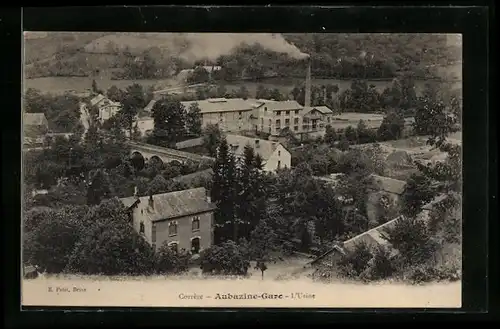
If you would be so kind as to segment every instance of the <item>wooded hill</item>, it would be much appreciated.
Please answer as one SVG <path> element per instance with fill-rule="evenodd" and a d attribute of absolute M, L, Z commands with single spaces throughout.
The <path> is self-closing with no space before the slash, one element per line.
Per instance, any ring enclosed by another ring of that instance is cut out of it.
<path fill-rule="evenodd" d="M 269 47 L 271 43 L 266 36 L 249 38 L 242 36 L 240 41 L 236 36 L 220 42 L 220 36 L 207 34 L 202 37 L 192 34 L 176 34 L 98 33 L 81 33 L 53 32 L 42 38 L 25 40 L 25 50 L 26 78 L 49 76 L 90 76 L 98 74 L 106 74 L 118 79 L 146 79 L 171 77 L 183 69 L 192 67 L 196 62 L 221 65 L 225 68 L 220 73 L 219 78 L 227 80 L 246 78 L 258 79 L 272 71 L 279 76 L 303 76 L 305 67 L 299 63 L 288 54 Z M 403 72 L 412 72 L 417 78 L 442 78 L 442 68 L 460 61 L 460 47 L 455 44 L 450 44 L 446 35 L 428 34 L 342 34 L 283 34 L 284 39 L 298 48 L 302 52 L 310 54 L 313 61 L 312 74 L 317 77 L 349 79 L 354 78 L 381 79 L 389 79 Z M 228 46 L 228 42 L 233 43 L 236 47 Z"/>

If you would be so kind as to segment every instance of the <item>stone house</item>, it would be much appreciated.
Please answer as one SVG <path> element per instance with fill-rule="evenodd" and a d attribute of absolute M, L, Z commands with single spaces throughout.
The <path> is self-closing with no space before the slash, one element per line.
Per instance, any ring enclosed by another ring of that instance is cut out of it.
<path fill-rule="evenodd" d="M 120 199 L 129 212 L 130 222 L 134 228 L 152 247 L 156 251 L 165 243 L 173 249 L 178 251 L 185 250 L 195 254 L 213 245 L 214 211 L 216 207 L 211 201 L 205 188 L 195 188 L 186 190 L 140 197 L 136 196 Z"/>
<path fill-rule="evenodd" d="M 280 143 L 268 140 L 256 139 L 238 135 L 227 135 L 226 138 L 230 151 L 238 158 L 244 157 L 244 148 L 248 145 L 252 147 L 255 153 L 260 155 L 264 162 L 263 170 L 270 172 L 282 168 L 291 168 L 291 153 Z"/>
<path fill-rule="evenodd" d="M 398 211 L 400 202 L 400 198 L 404 191 L 406 186 L 406 181 L 399 180 L 387 177 L 376 175 L 372 175 L 372 183 L 368 190 L 367 214 L 369 222 L 379 223 L 382 219 L 381 216 L 388 215 L 392 218 Z M 384 208 L 388 213 L 384 214 Z M 393 213 L 391 215 L 391 209 Z"/>

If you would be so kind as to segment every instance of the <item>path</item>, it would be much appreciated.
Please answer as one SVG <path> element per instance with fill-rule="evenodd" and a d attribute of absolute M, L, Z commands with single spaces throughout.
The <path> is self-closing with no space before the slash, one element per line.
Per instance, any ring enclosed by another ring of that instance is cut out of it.
<path fill-rule="evenodd" d="M 315 271 L 313 269 L 303 267 L 312 260 L 309 258 L 298 256 L 291 256 L 282 261 L 277 261 L 276 263 L 270 262 L 266 264 L 268 268 L 264 273 L 264 277 L 263 280 L 269 280 L 305 277 Z M 262 280 L 262 274 L 260 270 L 255 268 L 257 262 L 252 261 L 249 270 L 248 268 L 249 280 Z M 189 271 L 191 276 L 201 276 L 201 269 L 198 267 L 194 267 Z"/>

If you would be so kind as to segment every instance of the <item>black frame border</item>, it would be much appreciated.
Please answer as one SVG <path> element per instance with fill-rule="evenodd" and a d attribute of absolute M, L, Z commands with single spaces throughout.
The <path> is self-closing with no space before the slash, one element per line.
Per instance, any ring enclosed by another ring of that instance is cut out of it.
<path fill-rule="evenodd" d="M 492 215 L 490 206 L 496 202 L 496 165 L 495 131 L 488 107 L 490 69 L 488 50 L 494 43 L 489 31 L 489 19 L 493 17 L 492 9 L 484 6 L 440 7 L 406 6 L 388 7 L 368 7 L 356 6 L 331 8 L 323 7 L 248 6 L 244 7 L 149 6 L 75 7 L 29 8 L 6 8 L 0 14 L 0 26 L 8 26 L 2 34 L 9 53 L 3 62 L 5 66 L 4 99 L 8 99 L 8 115 L 14 123 L 2 129 L 2 150 L 4 162 L 3 178 L 4 248 L 5 261 L 12 264 L 4 267 L 10 283 L 3 289 L 8 293 L 6 303 L 9 307 L 6 313 L 11 324 L 25 325 L 46 324 L 102 324 L 109 321 L 132 324 L 135 317 L 142 324 L 162 324 L 167 317 L 169 323 L 229 323 L 242 321 L 311 323 L 328 322 L 390 321 L 399 319 L 414 320 L 430 319 L 437 320 L 444 314 L 452 313 L 469 317 L 465 313 L 485 313 L 488 308 L 488 254 L 488 234 L 493 238 L 492 231 L 488 232 L 487 217 Z M 60 312 L 60 308 L 43 308 L 46 312 L 30 312 L 42 309 L 27 307 L 20 313 L 19 254 L 20 230 L 19 226 L 20 166 L 20 135 L 20 79 L 22 32 L 21 27 L 29 31 L 77 31 L 196 32 L 200 31 L 225 32 L 392 32 L 463 33 L 464 138 L 464 215 L 463 300 L 463 309 L 377 309 L 373 310 L 351 309 L 336 309 L 329 311 L 321 309 L 196 309 L 134 308 L 130 309 L 108 308 L 103 312 L 86 315 L 97 308 L 63 308 L 74 312 Z M 195 311 L 197 316 L 188 316 Z"/>

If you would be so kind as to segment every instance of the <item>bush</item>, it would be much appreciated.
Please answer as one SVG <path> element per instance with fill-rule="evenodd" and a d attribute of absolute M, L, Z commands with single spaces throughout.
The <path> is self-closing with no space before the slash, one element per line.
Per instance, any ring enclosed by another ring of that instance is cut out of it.
<path fill-rule="evenodd" d="M 411 266 L 415 266 L 425 263 L 434 256 L 438 248 L 438 245 L 428 228 L 424 220 L 413 218 L 402 218 L 397 221 L 394 227 L 386 230 L 385 238 L 394 248 L 398 250 L 406 263 Z"/>
<path fill-rule="evenodd" d="M 205 274 L 224 275 L 246 275 L 247 271 L 250 266 L 250 263 L 246 257 L 247 251 L 233 241 L 226 241 L 220 245 L 216 245 L 206 249 L 202 256 L 201 265 L 202 272 Z"/>
<path fill-rule="evenodd" d="M 394 274 L 396 270 L 396 266 L 391 258 L 391 253 L 389 249 L 381 246 L 375 251 L 370 269 L 370 278 L 376 280 L 380 279 L 384 279 L 390 277 Z"/>
<path fill-rule="evenodd" d="M 371 260 L 373 256 L 371 251 L 369 247 L 366 243 L 362 242 L 355 245 L 354 249 L 341 259 L 338 264 L 340 274 L 346 277 L 353 278 L 358 278 L 365 270 L 369 268 Z"/>
<path fill-rule="evenodd" d="M 178 273 L 187 271 L 189 263 L 190 257 L 189 253 L 185 253 L 177 252 L 173 250 L 169 247 L 166 241 L 159 249 L 155 255 L 155 269 L 158 273 L 162 274 L 167 273 Z"/>
<path fill-rule="evenodd" d="M 423 266 L 419 266 L 409 271 L 407 278 L 414 284 L 418 284 L 431 282 L 438 281 L 455 281 L 460 280 L 461 276 L 461 272 L 460 268 L 454 267 L 447 267 L 441 266 L 437 267 L 430 265 Z"/>

